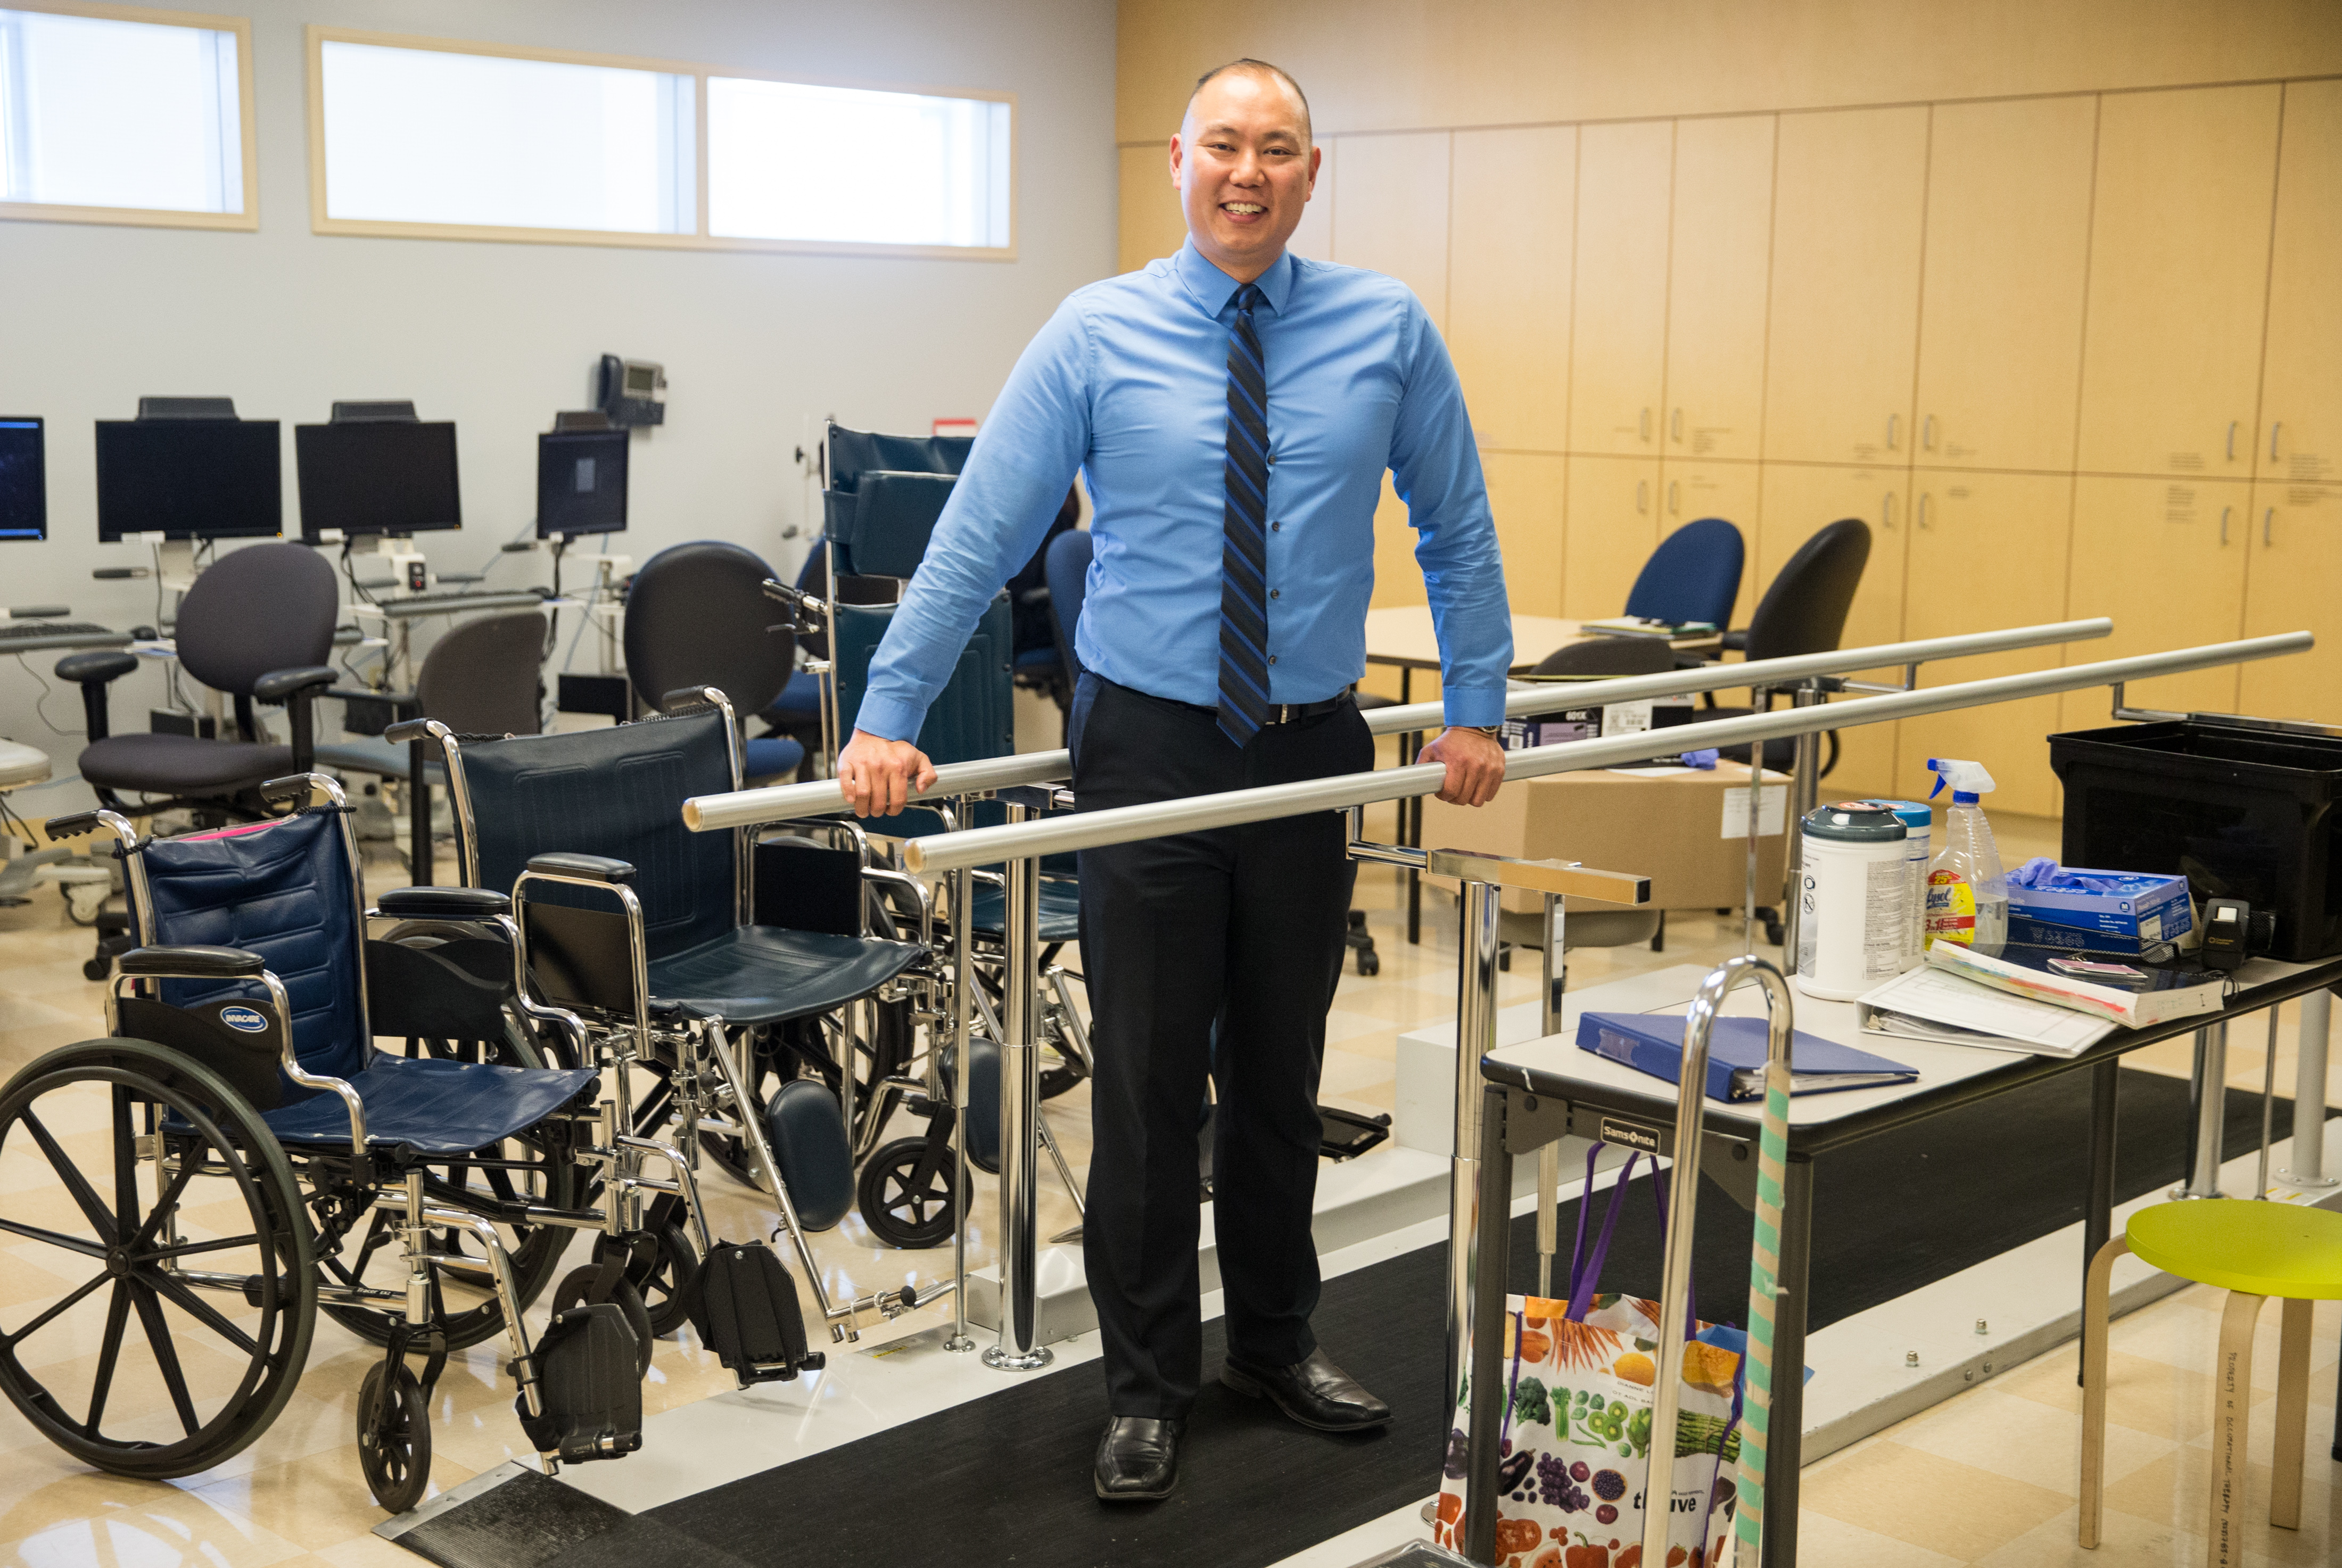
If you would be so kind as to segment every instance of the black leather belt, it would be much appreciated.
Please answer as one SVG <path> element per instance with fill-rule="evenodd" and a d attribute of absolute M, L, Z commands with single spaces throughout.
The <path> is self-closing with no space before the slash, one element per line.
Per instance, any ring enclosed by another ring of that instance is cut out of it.
<path fill-rule="evenodd" d="M 1264 727 L 1293 724 L 1331 714 L 1354 703 L 1354 694 L 1346 691 L 1334 697 L 1309 704 L 1271 704 L 1262 721 Z M 1216 707 L 1180 703 L 1178 706 L 1216 719 L 1218 712 Z"/>

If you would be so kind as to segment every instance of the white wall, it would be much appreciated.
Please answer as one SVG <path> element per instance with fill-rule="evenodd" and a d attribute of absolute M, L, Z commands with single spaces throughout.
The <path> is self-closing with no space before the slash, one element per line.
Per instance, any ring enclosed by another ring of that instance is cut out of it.
<path fill-rule="evenodd" d="M 495 545 L 526 528 L 534 511 L 534 437 L 557 408 L 585 407 L 595 360 L 606 351 L 665 364 L 669 424 L 634 444 L 630 532 L 611 542 L 640 561 L 668 544 L 711 535 L 742 542 L 790 570 L 812 532 L 784 541 L 782 529 L 811 521 L 792 452 L 826 414 L 860 427 L 925 433 L 934 417 L 983 414 L 1022 345 L 1066 292 L 1115 270 L 1114 0 L 1021 0 L 970 5 L 946 0 L 244 0 L 254 24 L 261 226 L 256 235 L 0 221 L 0 412 L 47 417 L 50 541 L 0 546 L 0 604 L 70 603 L 77 617 L 120 628 L 155 619 L 152 582 L 93 582 L 93 567 L 145 564 L 146 546 L 95 543 L 93 420 L 131 417 L 140 394 L 231 394 L 242 416 L 283 421 L 287 532 L 295 523 L 291 424 L 323 420 L 334 398 L 412 397 L 423 416 L 458 422 L 465 528 L 425 541 L 434 566 L 464 572 L 495 561 L 491 584 L 545 581 L 543 554 L 496 557 Z M 1007 89 L 1016 94 L 1016 262 L 903 260 L 323 236 L 309 233 L 304 25 L 310 23 L 921 85 Z M 35 713 L 35 682 L 0 658 L 0 733 L 49 751 L 63 779 L 79 745 Z M 116 725 L 140 728 L 163 687 L 151 669 L 115 684 Z M 65 783 L 14 797 L 26 815 L 47 816 L 87 803 L 82 785 Z M 45 704 L 48 722 L 77 730 L 80 704 L 68 687 Z M 55 654 L 24 661 L 46 677 Z"/>

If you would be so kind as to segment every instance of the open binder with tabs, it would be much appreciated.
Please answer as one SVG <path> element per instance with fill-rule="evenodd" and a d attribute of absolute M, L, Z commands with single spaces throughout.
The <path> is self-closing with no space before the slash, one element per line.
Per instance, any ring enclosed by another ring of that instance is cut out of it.
<path fill-rule="evenodd" d="M 1580 1017 L 1578 1048 L 1672 1083 L 1680 1080 L 1685 1020 L 1680 1014 L 1586 1013 Z M 1915 1068 L 1796 1030 L 1791 1049 L 1793 1095 L 1905 1084 L 1917 1079 Z M 1712 1029 L 1706 1090 L 1708 1098 L 1729 1103 L 1761 1100 L 1768 1040 L 1768 1022 L 1763 1017 L 1716 1017 Z"/>

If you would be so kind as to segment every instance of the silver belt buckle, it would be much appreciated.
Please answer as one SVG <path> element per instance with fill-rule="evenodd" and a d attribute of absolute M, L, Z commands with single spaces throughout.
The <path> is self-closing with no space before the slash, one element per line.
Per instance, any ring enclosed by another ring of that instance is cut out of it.
<path fill-rule="evenodd" d="M 1291 722 L 1292 704 L 1277 704 L 1277 714 L 1274 722 L 1281 726 Z"/>

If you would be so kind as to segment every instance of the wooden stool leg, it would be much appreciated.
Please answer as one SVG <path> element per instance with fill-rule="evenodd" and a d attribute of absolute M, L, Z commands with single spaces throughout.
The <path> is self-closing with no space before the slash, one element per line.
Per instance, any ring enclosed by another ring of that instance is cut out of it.
<path fill-rule="evenodd" d="M 2087 1274 L 2083 1314 L 2084 1363 L 2084 1401 L 2077 1541 L 2081 1547 L 2093 1550 L 2099 1544 L 2103 1513 L 2103 1478 L 2107 1368 L 2108 1303 L 2111 1269 L 2116 1260 L 2130 1252 L 2127 1236 L 2117 1234 L 2106 1243 L 2094 1256 Z"/>
<path fill-rule="evenodd" d="M 2312 1301 L 2287 1299 L 2282 1308 L 2270 1520 L 2272 1526 L 2291 1530 L 2299 1528 L 2307 1415 L 2307 1387 L 2313 1304 Z"/>
<path fill-rule="evenodd" d="M 2207 1526 L 2207 1568 L 2243 1568 L 2244 1497 L 2248 1472 L 2248 1432 L 2252 1391 L 2251 1378 L 2255 1326 L 2266 1297 L 2232 1290 L 2224 1307 L 2215 1389 L 2213 1448 Z"/>

